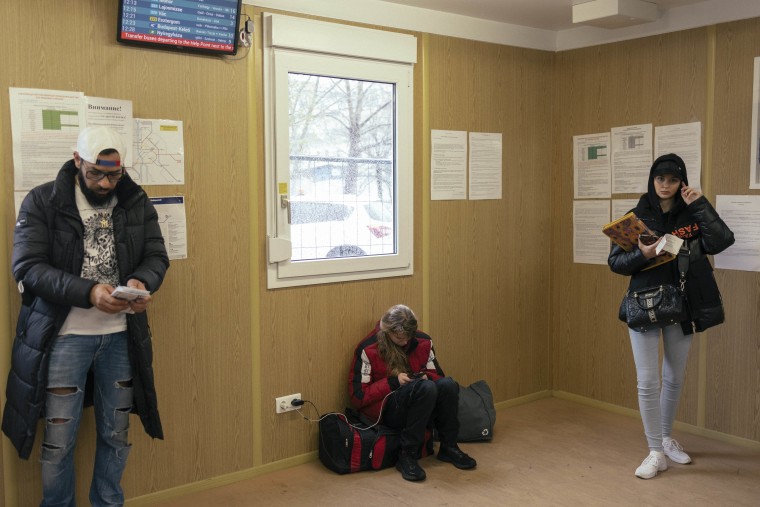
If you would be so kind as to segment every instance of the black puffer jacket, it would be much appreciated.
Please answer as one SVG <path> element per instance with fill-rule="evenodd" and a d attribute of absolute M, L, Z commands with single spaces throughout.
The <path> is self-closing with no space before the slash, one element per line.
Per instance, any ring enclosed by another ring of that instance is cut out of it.
<path fill-rule="evenodd" d="M 706 198 L 702 196 L 689 205 L 684 202 L 679 191 L 669 213 L 663 213 L 654 188 L 654 169 L 660 164 L 674 163 L 680 167 L 684 184 L 689 185 L 685 165 L 681 158 L 673 154 L 667 154 L 655 160 L 650 171 L 647 194 L 642 195 L 637 206 L 632 211 L 657 235 L 668 233 L 685 240 L 689 249 L 689 267 L 686 278 L 686 293 L 690 311 L 691 321 L 682 323 L 685 332 L 702 331 L 723 321 L 723 312 L 720 293 L 715 280 L 711 263 L 706 256 L 720 253 L 734 243 L 733 234 Z M 648 270 L 641 271 L 651 263 L 637 247 L 628 253 L 614 244 L 608 259 L 608 264 L 614 273 L 631 276 L 629 289 L 638 289 L 665 284 L 679 284 L 678 261 L 669 262 Z"/>
<path fill-rule="evenodd" d="M 75 179 L 78 171 L 72 159 L 62 167 L 55 181 L 44 184 L 32 190 L 22 203 L 15 229 L 12 265 L 14 276 L 22 293 L 22 305 L 17 324 L 6 391 L 7 399 L 3 414 L 2 429 L 16 448 L 21 458 L 28 459 L 34 442 L 38 419 L 43 417 L 50 345 L 63 324 L 72 306 L 90 308 L 89 293 L 97 282 L 80 277 L 84 257 L 83 226 L 75 201 Z M 120 284 L 132 278 L 142 281 L 151 292 L 155 292 L 161 285 L 169 264 L 155 209 L 141 187 L 125 175 L 116 188 L 118 202 L 112 213 Z M 134 412 L 138 413 L 147 433 L 154 438 L 163 438 L 153 377 L 151 336 L 146 313 L 126 315 L 130 340 L 129 353 L 134 372 Z"/>

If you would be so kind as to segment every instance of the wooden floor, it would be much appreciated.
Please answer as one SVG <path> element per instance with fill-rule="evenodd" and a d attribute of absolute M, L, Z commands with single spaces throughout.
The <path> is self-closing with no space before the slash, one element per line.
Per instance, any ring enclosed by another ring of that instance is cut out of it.
<path fill-rule="evenodd" d="M 436 506 L 653 506 L 663 507 L 696 506 L 760 506 L 760 451 L 681 432 L 674 434 L 694 460 L 690 465 L 669 464 L 669 469 L 649 481 L 636 478 L 633 471 L 648 453 L 640 420 L 556 398 L 548 398 L 498 411 L 493 442 L 462 444 L 461 448 L 478 460 L 478 468 L 470 471 L 461 471 L 432 457 L 419 461 L 428 474 L 425 482 L 417 483 L 405 482 L 395 468 L 340 476 L 325 468 L 317 461 L 162 503 L 161 507 L 330 506 L 357 506 L 368 507 L 393 505 L 421 507 Z"/>

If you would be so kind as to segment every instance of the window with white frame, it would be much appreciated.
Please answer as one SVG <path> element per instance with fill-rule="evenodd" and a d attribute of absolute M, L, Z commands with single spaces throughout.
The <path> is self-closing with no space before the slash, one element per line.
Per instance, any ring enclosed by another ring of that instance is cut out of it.
<path fill-rule="evenodd" d="M 269 288 L 405 275 L 412 274 L 413 225 L 413 98 L 412 67 L 416 60 L 416 40 L 413 36 L 266 13 L 264 41 L 265 148 L 267 192 L 267 251 Z"/>

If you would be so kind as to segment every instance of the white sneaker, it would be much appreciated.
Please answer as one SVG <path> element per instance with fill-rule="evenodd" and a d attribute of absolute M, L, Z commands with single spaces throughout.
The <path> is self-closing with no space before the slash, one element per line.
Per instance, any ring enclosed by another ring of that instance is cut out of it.
<path fill-rule="evenodd" d="M 663 452 L 655 451 L 651 451 L 649 455 L 644 460 L 640 466 L 636 469 L 635 474 L 638 477 L 644 479 L 649 479 L 655 477 L 659 471 L 660 472 L 667 470 L 667 461 Z"/>
<path fill-rule="evenodd" d="M 691 463 L 692 460 L 688 454 L 684 452 L 682 447 L 676 440 L 666 436 L 663 440 L 664 454 L 673 461 L 680 464 L 686 464 Z"/>

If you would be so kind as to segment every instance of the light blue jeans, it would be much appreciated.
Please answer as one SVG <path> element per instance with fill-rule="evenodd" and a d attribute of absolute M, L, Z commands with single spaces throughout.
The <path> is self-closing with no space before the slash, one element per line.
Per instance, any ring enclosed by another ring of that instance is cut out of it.
<path fill-rule="evenodd" d="M 680 324 L 670 326 L 641 333 L 629 328 L 629 332 L 637 374 L 637 379 L 639 406 L 649 450 L 663 451 L 662 438 L 670 436 L 681 393 L 692 336 L 683 334 Z M 659 340 L 661 331 L 663 339 L 662 384 L 660 380 L 659 357 Z"/>
<path fill-rule="evenodd" d="M 128 441 L 129 414 L 133 405 L 132 370 L 128 355 L 128 333 L 124 332 L 102 335 L 68 335 L 55 337 L 50 356 L 45 411 L 45 432 L 41 452 L 43 495 L 42 507 L 58 506 L 72 507 L 76 505 L 75 491 L 74 450 L 83 407 L 85 385 L 90 368 L 94 375 L 94 403 L 97 433 L 96 454 L 89 498 L 92 505 L 97 507 L 123 505 L 124 497 L 120 483 L 130 448 Z"/>

